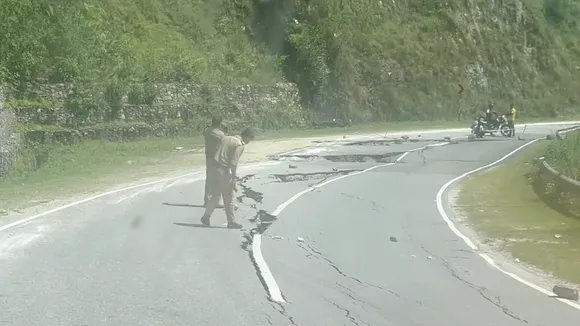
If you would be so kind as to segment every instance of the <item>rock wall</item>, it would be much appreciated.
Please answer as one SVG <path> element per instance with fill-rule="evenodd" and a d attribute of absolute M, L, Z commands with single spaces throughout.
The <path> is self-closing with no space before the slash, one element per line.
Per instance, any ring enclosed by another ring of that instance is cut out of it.
<path fill-rule="evenodd" d="M 15 119 L 16 119 L 14 113 L 10 110 L 4 109 L 3 104 L 4 100 L 1 88 L 0 91 L 0 179 L 6 176 L 11 168 L 18 151 L 19 139 L 18 135 L 14 134 L 13 130 Z"/>
<path fill-rule="evenodd" d="M 210 116 L 218 114 L 231 121 L 249 124 L 261 129 L 290 128 L 304 126 L 307 121 L 305 113 L 301 105 L 297 87 L 293 84 L 259 85 L 234 86 L 230 85 L 202 85 L 180 84 L 147 85 L 137 84 L 124 86 L 78 85 L 56 84 L 52 85 L 37 85 L 18 90 L 6 88 L 7 106 L 14 110 L 18 122 L 22 124 L 47 125 L 75 128 L 114 122 L 158 124 L 179 121 L 191 124 L 198 124 L 202 121 L 207 122 Z"/>

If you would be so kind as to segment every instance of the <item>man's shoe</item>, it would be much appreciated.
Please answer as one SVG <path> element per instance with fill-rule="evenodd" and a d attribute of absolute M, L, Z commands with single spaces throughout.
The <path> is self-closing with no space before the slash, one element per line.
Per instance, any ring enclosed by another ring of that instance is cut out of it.
<path fill-rule="evenodd" d="M 227 224 L 227 228 L 230 229 L 241 229 L 243 226 L 240 224 L 236 222 L 230 222 Z"/>
<path fill-rule="evenodd" d="M 201 220 L 201 224 L 202 224 L 207 227 L 210 227 L 210 221 L 208 217 L 202 217 Z"/>

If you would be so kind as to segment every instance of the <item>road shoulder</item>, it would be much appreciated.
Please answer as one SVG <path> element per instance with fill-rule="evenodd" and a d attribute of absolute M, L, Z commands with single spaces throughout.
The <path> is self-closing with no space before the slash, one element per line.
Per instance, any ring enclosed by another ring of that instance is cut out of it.
<path fill-rule="evenodd" d="M 488 255 L 502 268 L 546 289 L 550 289 L 556 284 L 574 287 L 580 283 L 580 263 L 575 258 L 580 247 L 580 240 L 572 235 L 572 230 L 580 230 L 580 221 L 569 218 L 551 209 L 540 200 L 530 185 L 530 178 L 534 168 L 533 160 L 541 155 L 547 143 L 542 142 L 532 145 L 500 165 L 462 180 L 447 191 L 447 207 L 451 216 L 466 235 L 478 245 L 479 251 Z"/>

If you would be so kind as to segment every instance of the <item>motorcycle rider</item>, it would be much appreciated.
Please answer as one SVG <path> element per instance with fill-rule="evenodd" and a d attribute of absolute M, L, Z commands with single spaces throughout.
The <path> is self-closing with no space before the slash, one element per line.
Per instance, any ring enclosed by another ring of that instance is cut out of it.
<path fill-rule="evenodd" d="M 497 129 L 499 126 L 499 122 L 497 118 L 497 113 L 494 109 L 494 104 L 490 102 L 486 111 L 486 122 L 488 126 L 488 129 Z"/>
<path fill-rule="evenodd" d="M 482 119 L 478 119 L 478 124 L 483 128 L 481 129 L 486 129 L 488 130 L 493 129 L 494 122 L 493 121 L 498 119 L 494 119 L 493 115 L 498 113 L 493 110 L 494 104 L 490 102 L 487 109 L 485 111 L 485 115 L 480 115 L 481 118 L 484 118 Z"/>

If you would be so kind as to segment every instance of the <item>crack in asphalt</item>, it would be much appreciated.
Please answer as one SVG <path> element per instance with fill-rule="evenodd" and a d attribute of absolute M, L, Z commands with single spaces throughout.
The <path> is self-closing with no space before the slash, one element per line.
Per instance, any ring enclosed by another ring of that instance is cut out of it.
<path fill-rule="evenodd" d="M 309 244 L 307 249 L 304 245 L 298 245 L 305 251 L 311 255 L 305 257 L 309 258 L 314 257 L 320 259 L 324 261 L 340 275 L 348 279 L 352 280 L 358 284 L 362 286 L 366 286 L 371 287 L 377 289 L 401 299 L 401 296 L 395 292 L 387 289 L 378 285 L 372 284 L 373 283 L 364 282 L 359 279 L 352 276 L 348 275 L 341 270 L 333 261 L 326 257 L 320 252 L 313 248 Z"/>
<path fill-rule="evenodd" d="M 239 185 L 242 191 L 241 195 L 236 198 L 238 202 L 243 203 L 243 199 L 247 198 L 251 199 L 255 202 L 247 205 L 256 211 L 256 215 L 248 221 L 255 223 L 256 227 L 251 230 L 252 231 L 262 234 L 277 220 L 276 216 L 272 215 L 266 211 L 257 207 L 258 204 L 262 204 L 264 196 L 263 193 L 255 190 L 245 184 L 249 180 L 254 178 L 256 174 L 251 174 L 240 178 Z M 331 178 L 349 174 L 361 171 L 360 169 L 352 169 L 350 170 L 343 170 L 322 172 L 302 173 L 280 174 L 275 174 L 271 175 L 284 182 L 293 182 L 320 179 L 318 182 L 307 185 L 313 187 L 326 181 Z M 374 202 L 371 202 L 375 208 L 381 206 Z M 245 242 L 241 245 L 247 247 L 249 243 Z"/>
<path fill-rule="evenodd" d="M 341 293 L 342 293 L 348 297 L 362 309 L 366 311 L 368 310 L 364 306 L 368 306 L 374 309 L 378 312 L 380 313 L 381 312 L 381 308 L 360 299 L 355 298 L 353 294 L 354 292 L 353 290 L 337 281 L 336 284 L 340 289 Z"/>
<path fill-rule="evenodd" d="M 272 322 L 271 318 L 268 314 L 264 312 L 265 318 L 266 316 L 266 321 L 267 321 L 269 325 L 274 326 L 274 324 Z"/>
<path fill-rule="evenodd" d="M 440 143 L 446 141 L 442 139 L 422 139 L 410 138 L 408 139 L 397 139 L 375 140 L 369 140 L 348 142 L 342 145 L 347 146 L 389 146 L 394 143 L 409 142 L 413 143 L 424 142 L 431 142 Z"/>
<path fill-rule="evenodd" d="M 242 195 L 237 197 L 238 202 L 243 203 L 243 199 L 246 198 L 252 199 L 255 202 L 247 206 L 257 211 L 253 219 L 249 219 L 249 221 L 255 223 L 256 227 L 249 231 L 251 236 L 257 232 L 261 234 L 265 232 L 272 223 L 278 219 L 266 211 L 262 209 L 258 209 L 257 205 L 262 203 L 264 198 L 263 193 L 255 190 L 245 184 L 249 180 L 255 177 L 255 173 L 251 175 L 247 175 L 241 178 L 240 177 L 239 185 L 242 190 Z M 241 245 L 246 248 L 249 244 L 246 239 Z"/>
<path fill-rule="evenodd" d="M 442 263 L 442 265 L 452 274 L 450 275 L 468 286 L 479 293 L 484 299 L 501 310 L 504 314 L 513 319 L 521 322 L 525 324 L 529 324 L 528 321 L 517 316 L 507 306 L 503 305 L 499 296 L 490 296 L 487 292 L 487 288 L 475 284 L 468 281 L 464 279 L 452 268 L 450 263 L 442 257 L 435 255 L 428 250 L 423 246 L 420 248 L 431 256 L 439 259 Z"/>
<path fill-rule="evenodd" d="M 356 298 L 351 294 L 352 290 L 346 286 L 342 285 L 341 283 L 337 281 L 336 284 L 340 289 L 341 287 L 341 293 L 345 294 L 347 296 L 353 301 L 359 303 L 359 306 L 364 310 L 365 310 L 364 306 L 362 304 L 371 306 L 372 307 L 376 309 L 378 309 L 376 307 L 362 300 Z"/>
<path fill-rule="evenodd" d="M 257 203 L 262 203 L 263 199 L 263 193 L 256 191 L 249 187 L 245 185 L 246 182 L 251 179 L 255 177 L 255 174 L 249 174 L 251 175 L 246 175 L 241 178 L 240 179 L 238 183 L 240 185 L 241 189 L 242 195 L 237 197 L 238 202 L 242 203 L 243 202 L 243 198 L 249 198 L 253 200 Z M 251 207 L 255 208 L 255 204 Z"/>
<path fill-rule="evenodd" d="M 369 200 L 368 202 L 373 206 L 373 210 L 376 211 L 384 211 L 386 210 L 384 206 L 380 204 L 375 201 Z M 343 196 L 357 200 L 363 200 L 363 198 L 343 192 L 340 194 L 343 195 Z"/>
<path fill-rule="evenodd" d="M 293 182 L 306 181 L 318 179 L 328 179 L 329 177 L 333 177 L 338 176 L 350 174 L 350 173 L 362 171 L 362 169 L 351 169 L 349 170 L 340 170 L 324 172 L 299 173 L 281 174 L 272 174 L 275 178 L 284 183 Z"/>
<path fill-rule="evenodd" d="M 253 239 L 253 235 L 256 231 L 251 230 L 243 234 L 244 240 L 241 245 L 241 248 L 246 251 L 247 251 L 249 259 L 251 263 L 254 268 L 256 275 L 261 284 L 264 291 L 266 295 L 266 299 L 275 307 L 277 307 L 280 309 L 274 309 L 284 316 L 288 318 L 292 325 L 298 326 L 294 321 L 292 316 L 289 315 L 284 307 L 281 303 L 276 302 L 271 299 L 270 294 L 268 290 L 268 286 L 261 272 L 257 262 L 254 257 L 252 250 Z M 286 298 L 282 292 L 281 294 L 284 301 L 288 302 L 287 298 Z"/>
<path fill-rule="evenodd" d="M 325 298 L 325 302 L 326 301 L 331 304 L 338 309 L 344 312 L 347 319 L 349 319 L 352 324 L 359 326 L 362 325 L 359 323 L 363 323 L 366 325 L 371 326 L 370 324 L 365 322 L 361 320 L 357 320 L 354 316 L 353 317 L 351 311 L 347 309 L 342 307 L 336 303 L 333 302 Z"/>
<path fill-rule="evenodd" d="M 295 326 L 299 326 L 294 319 L 288 312 L 284 306 L 282 304 L 274 302 L 271 301 L 270 304 L 271 303 L 273 308 L 284 317 L 285 317 L 290 321 L 291 325 Z"/>
<path fill-rule="evenodd" d="M 389 152 L 382 154 L 351 154 L 329 155 L 302 154 L 294 154 L 280 155 L 274 159 L 279 160 L 283 158 L 295 158 L 309 160 L 313 160 L 318 158 L 322 158 L 328 160 L 332 162 L 346 162 L 357 163 L 368 162 L 373 161 L 383 163 L 387 163 L 392 162 L 392 158 L 402 155 L 406 151 L 399 151 L 395 152 Z"/>
<path fill-rule="evenodd" d="M 276 220 L 275 216 L 268 213 L 264 210 L 257 208 L 257 204 L 262 204 L 263 197 L 263 193 L 254 190 L 244 183 L 255 177 L 255 174 L 250 174 L 239 179 L 239 184 L 242 189 L 242 195 L 237 198 L 238 202 L 243 203 L 243 199 L 247 198 L 251 199 L 256 203 L 248 205 L 252 208 L 256 210 L 256 215 L 250 221 L 254 222 L 256 226 L 248 231 L 243 233 L 243 239 L 240 245 L 240 248 L 248 253 L 249 259 L 255 271 L 256 275 L 262 286 L 266 294 L 266 298 L 272 303 L 276 303 L 271 300 L 267 284 L 263 276 L 252 252 L 253 236 L 257 233 L 261 234 Z M 292 325 L 296 325 L 291 317 L 288 317 L 292 324 Z M 268 323 L 272 324 L 270 319 L 268 319 Z M 281 293 L 283 298 L 285 300 L 283 293 Z"/>

